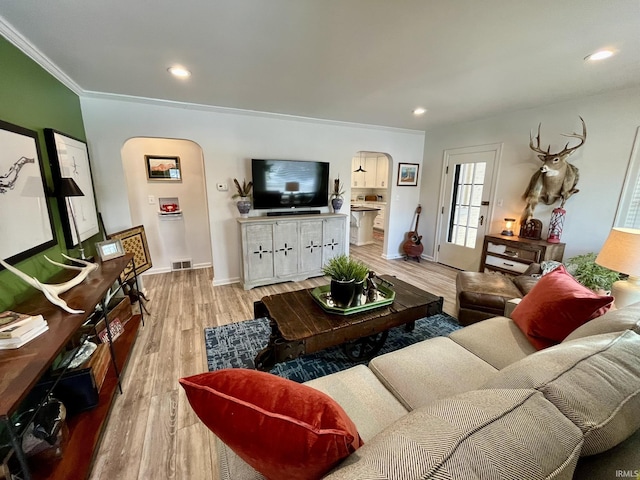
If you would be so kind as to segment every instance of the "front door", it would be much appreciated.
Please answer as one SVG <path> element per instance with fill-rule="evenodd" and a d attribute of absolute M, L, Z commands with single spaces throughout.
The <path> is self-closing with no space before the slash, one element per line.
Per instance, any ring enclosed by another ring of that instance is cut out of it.
<path fill-rule="evenodd" d="M 495 165 L 500 158 L 501 144 L 445 150 L 442 185 L 444 194 L 441 199 L 438 243 L 436 255 L 438 262 L 463 270 L 478 271 L 485 231 L 490 222 L 490 200 L 493 195 Z"/>

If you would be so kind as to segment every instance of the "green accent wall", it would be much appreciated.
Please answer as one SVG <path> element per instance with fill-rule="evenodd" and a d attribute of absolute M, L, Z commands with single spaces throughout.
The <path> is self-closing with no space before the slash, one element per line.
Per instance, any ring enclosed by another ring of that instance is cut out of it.
<path fill-rule="evenodd" d="M 0 119 L 37 132 L 48 188 L 53 189 L 52 175 L 43 132 L 44 128 L 52 128 L 69 135 L 86 141 L 80 103 L 78 96 L 3 37 L 0 37 Z M 60 253 L 68 253 L 65 243 L 57 200 L 51 196 L 48 200 L 53 216 L 55 230 L 58 244 L 44 252 L 18 263 L 16 267 L 41 281 L 46 281 L 60 270 L 45 260 L 43 254 L 56 261 L 63 260 Z M 13 274 L 3 269 L 0 273 L 0 312 L 9 309 L 29 296 L 38 293 Z M 93 254 L 93 242 L 102 238 L 96 238 L 83 242 L 88 254 Z M 9 228 L 3 224 L 0 229 Z"/>

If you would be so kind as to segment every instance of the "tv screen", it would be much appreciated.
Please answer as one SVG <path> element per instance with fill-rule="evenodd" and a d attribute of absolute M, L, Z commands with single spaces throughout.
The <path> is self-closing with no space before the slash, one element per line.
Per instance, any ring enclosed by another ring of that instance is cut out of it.
<path fill-rule="evenodd" d="M 253 201 L 253 208 L 258 209 L 320 207 L 328 206 L 329 162 L 286 160 L 272 160 L 252 159 Z"/>

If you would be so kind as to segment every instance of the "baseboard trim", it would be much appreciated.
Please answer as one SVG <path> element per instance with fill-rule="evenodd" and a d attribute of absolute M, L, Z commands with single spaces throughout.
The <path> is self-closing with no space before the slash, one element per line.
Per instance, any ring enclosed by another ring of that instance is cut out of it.
<path fill-rule="evenodd" d="M 215 286 L 220 286 L 238 283 L 240 283 L 240 279 L 239 277 L 235 277 L 233 278 L 222 279 L 214 278 L 211 285 Z"/>

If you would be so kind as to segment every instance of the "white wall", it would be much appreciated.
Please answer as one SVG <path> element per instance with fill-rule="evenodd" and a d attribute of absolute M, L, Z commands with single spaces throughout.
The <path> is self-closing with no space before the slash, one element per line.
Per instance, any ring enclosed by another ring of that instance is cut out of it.
<path fill-rule="evenodd" d="M 570 157 L 570 162 L 580 169 L 580 178 L 577 187 L 580 191 L 569 199 L 565 206 L 567 213 L 561 241 L 566 243 L 565 259 L 574 255 L 599 250 L 612 227 L 636 130 L 640 123 L 640 89 L 636 88 L 510 113 L 478 121 L 428 131 L 425 136 L 424 170 L 430 172 L 423 175 L 420 200 L 423 207 L 425 255 L 435 255 L 436 242 L 435 238 L 443 154 L 446 149 L 496 143 L 504 143 L 493 207 L 492 223 L 488 232 L 495 233 L 501 230 L 503 217 L 520 218 L 525 204 L 521 197 L 527 186 L 531 175 L 542 165 L 529 146 L 529 131 L 536 132 L 541 121 L 541 144 L 545 149 L 550 143 L 552 152 L 560 150 L 569 139 L 559 135 L 563 133 L 581 132 L 580 115 L 584 118 L 587 128 L 587 142 Z M 533 214 L 544 223 L 543 238 L 547 235 L 551 211 L 560 204 L 549 206 L 540 203 Z M 503 206 L 498 206 L 498 200 L 503 200 Z"/>
<path fill-rule="evenodd" d="M 263 114 L 253 114 L 168 104 L 106 98 L 81 98 L 84 123 L 90 150 L 98 204 L 108 231 L 116 231 L 133 226 L 121 158 L 121 148 L 130 137 L 146 137 L 188 139 L 201 146 L 204 158 L 210 229 L 216 285 L 239 280 L 240 257 L 239 234 L 236 220 L 238 213 L 231 196 L 234 191 L 220 192 L 216 190 L 216 183 L 228 183 L 231 189 L 233 178 L 250 179 L 250 158 L 273 158 L 327 161 L 331 163 L 330 178 L 349 179 L 351 174 L 351 159 L 359 150 L 385 152 L 393 158 L 393 173 L 390 178 L 397 177 L 397 163 L 421 163 L 424 145 L 424 132 L 378 128 Z M 392 189 L 389 202 L 390 219 L 387 257 L 396 257 L 418 201 L 419 188 L 405 188 Z M 351 198 L 349 188 L 344 198 Z M 345 229 L 345 243 L 349 234 Z"/>
<path fill-rule="evenodd" d="M 204 169 L 202 151 L 198 145 L 190 141 L 170 139 L 144 138 L 132 138 L 125 143 L 121 155 L 127 187 L 131 219 L 134 225 L 144 225 L 153 267 L 148 274 L 170 271 L 172 261 L 176 260 L 191 259 L 194 268 L 212 266 L 211 242 L 204 177 Z M 145 155 L 174 156 L 179 157 L 181 170 L 181 181 L 149 181 L 147 177 Z M 183 214 L 179 216 L 162 216 L 158 214 L 160 198 L 177 198 Z M 153 205 L 149 201 L 149 195 L 155 199 Z"/>

